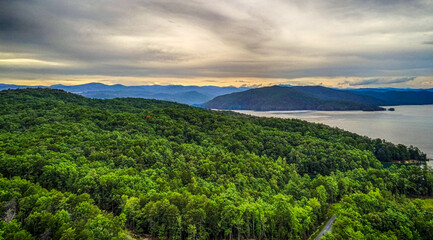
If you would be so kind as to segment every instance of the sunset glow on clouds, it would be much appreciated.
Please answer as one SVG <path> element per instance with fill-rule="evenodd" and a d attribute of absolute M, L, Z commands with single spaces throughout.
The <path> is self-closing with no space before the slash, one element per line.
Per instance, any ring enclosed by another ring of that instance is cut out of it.
<path fill-rule="evenodd" d="M 380 0 L 324 1 L 314 0 L 292 1 L 265 0 L 209 1 L 140 1 L 136 0 L 116 1 L 17 0 L 0 2 L 0 83 L 31 85 L 76 84 L 89 82 L 118 83 L 128 85 L 166 84 L 236 86 L 266 86 L 276 84 L 309 85 L 321 85 L 339 87 L 412 87 L 429 88 L 433 86 L 433 2 L 429 0 L 402 1 Z"/>

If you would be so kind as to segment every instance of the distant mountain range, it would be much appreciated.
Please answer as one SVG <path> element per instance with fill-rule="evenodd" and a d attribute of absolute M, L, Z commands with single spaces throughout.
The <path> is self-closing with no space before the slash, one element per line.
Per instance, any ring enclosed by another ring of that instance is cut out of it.
<path fill-rule="evenodd" d="M 358 110 L 371 111 L 384 110 L 381 106 L 406 105 L 433 104 L 433 89 L 408 89 L 386 88 L 351 89 L 336 89 L 319 86 L 296 86 L 284 85 L 252 89 L 244 87 L 236 88 L 237 87 L 197 86 L 167 85 L 168 86 L 156 85 L 141 86 L 107 85 L 100 83 L 89 83 L 81 85 L 70 86 L 62 85 L 54 85 L 49 87 L 41 86 L 27 86 L 0 84 L 0 90 L 24 88 L 34 88 L 38 87 L 45 88 L 60 89 L 85 96 L 85 97 L 106 99 L 110 98 L 131 97 L 163 100 L 210 108 L 216 109 L 239 110 L 257 110 L 261 111 L 278 110 Z"/>
<path fill-rule="evenodd" d="M 204 104 L 204 106 L 214 109 L 239 110 L 274 111 L 293 110 L 354 110 L 375 111 L 384 110 L 381 106 L 404 105 L 433 104 L 433 92 L 422 90 L 398 91 L 392 90 L 384 91 L 364 90 L 366 91 L 350 90 L 341 90 L 317 86 L 285 87 L 277 86 L 269 87 L 251 89 L 246 91 L 228 94 L 219 96 Z"/>
<path fill-rule="evenodd" d="M 24 88 L 33 88 L 40 87 L 45 88 L 60 89 L 92 98 L 100 98 L 104 99 L 126 97 L 132 97 L 154 99 L 170 101 L 187 104 L 194 105 L 202 104 L 212 99 L 217 96 L 237 92 L 248 90 L 249 88 L 242 87 L 238 88 L 234 87 L 201 86 L 192 86 L 170 85 L 164 86 L 160 85 L 138 86 L 126 86 L 118 84 L 114 85 L 107 85 L 100 83 L 91 83 L 87 84 L 71 86 L 59 85 L 54 85 L 49 87 L 41 86 L 26 86 L 14 85 L 0 84 L 0 90 Z"/>

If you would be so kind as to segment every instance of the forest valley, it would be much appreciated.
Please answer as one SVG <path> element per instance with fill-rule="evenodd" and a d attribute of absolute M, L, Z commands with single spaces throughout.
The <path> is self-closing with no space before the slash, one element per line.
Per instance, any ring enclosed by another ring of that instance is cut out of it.
<path fill-rule="evenodd" d="M 228 112 L 208 110 L 165 101 L 128 98 L 104 100 L 87 98 L 60 90 L 46 89 L 23 89 L 0 91 L 0 239 L 129 239 L 133 238 L 176 239 L 308 239 L 330 215 L 338 215 L 331 231 L 321 239 L 433 239 L 433 202 L 429 199 L 433 194 L 433 169 L 424 165 L 408 165 L 385 167 L 381 162 L 412 160 L 426 161 L 426 155 L 416 148 L 397 145 L 378 139 L 374 140 L 335 128 L 298 120 L 254 117 Z"/>

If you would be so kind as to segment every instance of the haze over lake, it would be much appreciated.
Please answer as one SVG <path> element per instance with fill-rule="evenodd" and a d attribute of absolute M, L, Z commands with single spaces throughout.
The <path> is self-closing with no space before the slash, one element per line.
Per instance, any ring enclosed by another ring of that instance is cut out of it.
<path fill-rule="evenodd" d="M 417 147 L 428 155 L 428 158 L 433 158 L 433 105 L 418 105 L 414 106 L 395 106 L 395 111 L 364 112 L 362 111 L 258 111 L 236 110 L 236 112 L 257 116 L 264 117 L 293 118 L 304 120 L 311 122 L 320 123 L 350 131 L 358 134 L 367 136 L 371 138 L 381 138 L 396 144 L 412 145 Z M 433 167 L 433 161 L 428 164 Z"/>

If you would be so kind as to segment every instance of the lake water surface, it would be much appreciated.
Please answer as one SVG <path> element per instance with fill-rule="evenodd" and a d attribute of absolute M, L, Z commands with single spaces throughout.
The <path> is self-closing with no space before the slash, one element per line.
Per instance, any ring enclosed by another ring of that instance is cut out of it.
<path fill-rule="evenodd" d="M 393 106 L 395 111 L 364 112 L 362 111 L 257 111 L 237 110 L 236 112 L 263 117 L 294 118 L 317 123 L 321 123 L 373 138 L 380 138 L 396 144 L 412 145 L 417 147 L 427 154 L 428 158 L 433 158 L 433 105 L 417 105 L 415 106 Z M 428 165 L 433 166 L 433 161 L 430 161 Z"/>

